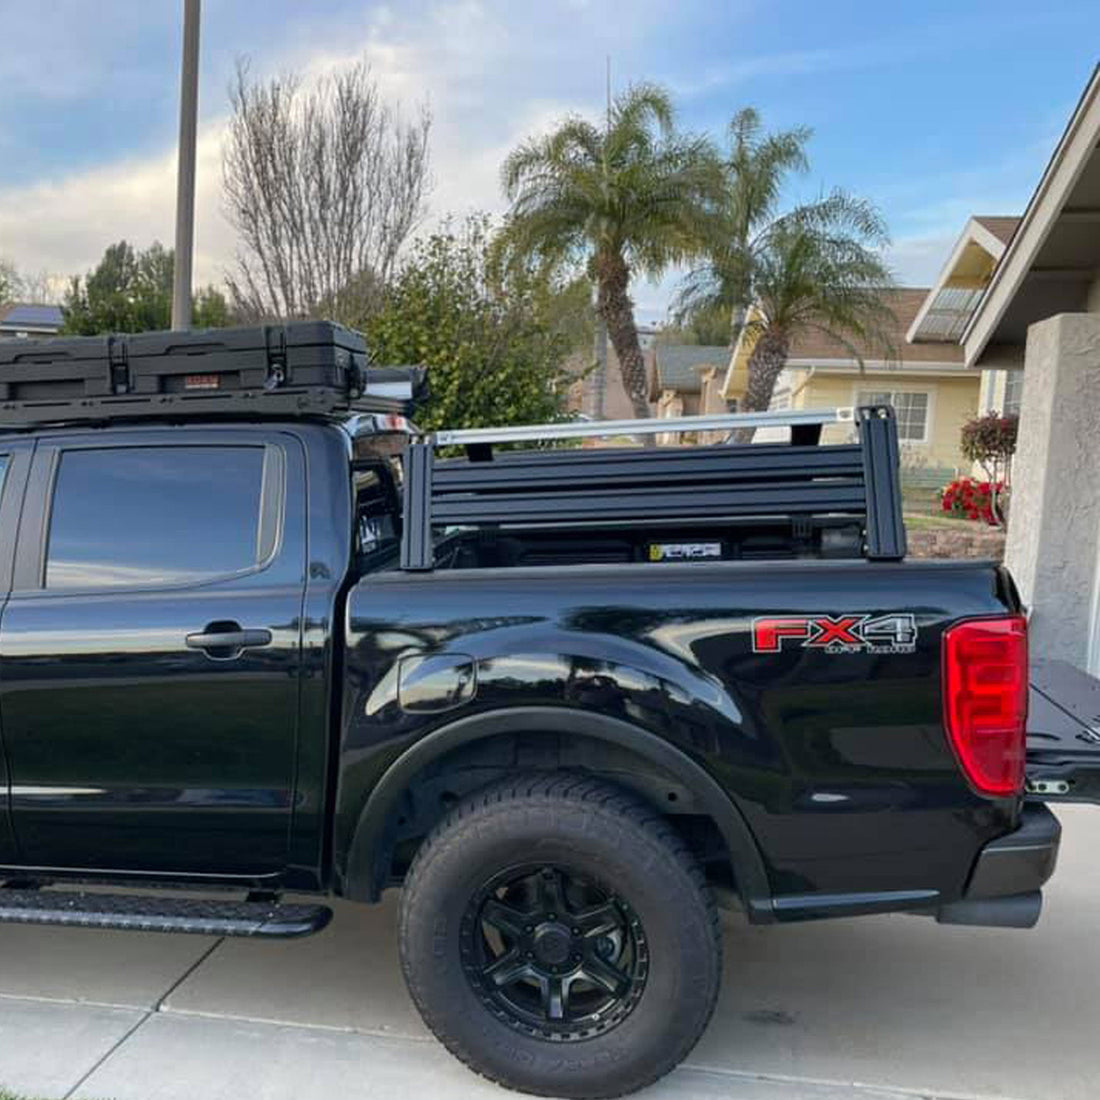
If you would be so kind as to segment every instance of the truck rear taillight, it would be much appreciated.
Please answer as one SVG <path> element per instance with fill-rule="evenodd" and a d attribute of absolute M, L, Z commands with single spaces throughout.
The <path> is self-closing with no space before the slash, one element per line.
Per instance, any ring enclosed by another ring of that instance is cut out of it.
<path fill-rule="evenodd" d="M 1028 691 L 1028 655 L 1026 619 L 1020 615 L 1003 617 L 962 621 L 946 630 L 943 640 L 943 686 L 945 727 L 962 768 L 971 784 L 983 795 L 1011 796 L 1023 789 Z"/>

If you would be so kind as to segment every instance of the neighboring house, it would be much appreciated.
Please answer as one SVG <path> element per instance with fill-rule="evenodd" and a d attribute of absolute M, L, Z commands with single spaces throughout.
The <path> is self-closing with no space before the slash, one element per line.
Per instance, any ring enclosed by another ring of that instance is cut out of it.
<path fill-rule="evenodd" d="M 14 337 L 47 336 L 57 334 L 64 322 L 61 307 L 54 305 L 18 304 L 0 305 L 0 339 Z"/>
<path fill-rule="evenodd" d="M 1100 676 L 1100 71 L 1097 67 L 977 305 L 958 335 L 968 370 L 1022 370 L 1023 390 L 1006 553 L 1006 560 L 1030 610 L 1032 654 L 1040 658 L 1062 658 Z"/>
<path fill-rule="evenodd" d="M 649 363 L 649 401 L 659 419 L 729 412 L 730 406 L 721 392 L 729 357 L 729 350 L 726 346 L 670 345 L 655 343 Z M 709 443 L 724 438 L 726 433 L 704 433 L 698 439 L 685 442 Z M 658 442 L 671 444 L 680 442 L 675 432 L 658 436 Z"/>
<path fill-rule="evenodd" d="M 905 336 L 912 343 L 957 343 L 978 304 L 1021 220 L 1019 216 L 973 216 L 968 221 L 934 285 Z M 993 411 L 1014 415 L 1019 415 L 1023 378 L 1022 371 L 1018 370 L 990 370 L 982 372 L 979 411 L 983 413 Z"/>
<path fill-rule="evenodd" d="M 567 406 L 570 411 L 594 420 L 615 419 L 634 419 L 636 414 L 623 382 L 619 361 L 603 326 L 598 326 L 593 354 L 575 354 L 566 368 L 582 376 L 571 390 Z M 658 329 L 650 326 L 638 326 L 639 341 L 648 366 Z"/>
<path fill-rule="evenodd" d="M 907 484 L 935 489 L 970 465 L 960 451 L 960 428 L 978 411 L 981 379 L 964 367 L 961 349 L 955 344 L 907 344 L 906 335 L 930 292 L 923 288 L 883 290 L 884 300 L 896 316 L 891 353 L 853 341 L 852 346 L 818 331 L 806 331 L 795 337 L 773 397 L 771 408 L 829 408 L 890 402 L 896 409 L 902 453 L 903 479 Z M 743 396 L 748 378 L 748 362 L 753 341 L 751 334 L 740 342 L 726 372 L 722 390 L 724 400 L 735 401 Z M 826 427 L 823 438 L 836 443 L 850 436 L 852 429 L 844 424 Z"/>

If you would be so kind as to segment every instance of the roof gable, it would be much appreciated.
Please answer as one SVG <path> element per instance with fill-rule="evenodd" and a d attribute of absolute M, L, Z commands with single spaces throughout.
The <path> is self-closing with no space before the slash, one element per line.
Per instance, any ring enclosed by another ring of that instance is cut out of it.
<path fill-rule="evenodd" d="M 661 390 L 669 389 L 685 393 L 698 393 L 701 389 L 700 371 L 712 367 L 718 370 L 725 370 L 730 358 L 729 347 L 721 346 L 689 345 L 666 345 L 656 344 L 654 354 L 657 388 Z"/>
<path fill-rule="evenodd" d="M 1028 325 L 1056 313 L 1082 309 L 1100 254 L 1100 68 L 1096 67 L 1027 207 L 1023 217 L 961 337 L 967 366 L 1009 365 L 1022 357 Z"/>
<path fill-rule="evenodd" d="M 970 319 L 1021 219 L 1015 216 L 972 216 L 967 222 L 932 288 L 906 332 L 906 339 L 911 343 L 956 343 Z"/>
<path fill-rule="evenodd" d="M 986 216 L 974 215 L 973 220 L 992 234 L 1003 244 L 1007 245 L 1011 240 L 1022 218 L 1018 215 L 1010 216 Z"/>

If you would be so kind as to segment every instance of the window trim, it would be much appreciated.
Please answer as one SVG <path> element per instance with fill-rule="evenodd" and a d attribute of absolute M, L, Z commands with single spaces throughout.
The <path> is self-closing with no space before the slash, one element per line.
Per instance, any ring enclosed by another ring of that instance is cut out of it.
<path fill-rule="evenodd" d="M 1024 379 L 1023 368 L 1016 370 L 1007 370 L 1003 371 L 1004 379 L 1004 385 L 999 410 L 1002 416 L 1019 416 L 1022 410 Z M 1018 383 L 1019 391 L 1016 398 L 1016 411 L 1009 411 L 1009 389 L 1010 383 Z"/>
<path fill-rule="evenodd" d="M 56 437 L 39 441 L 28 485 L 29 508 L 25 520 L 25 529 L 17 545 L 11 596 L 25 594 L 37 597 L 67 597 L 81 595 L 122 595 L 145 592 L 190 590 L 255 575 L 269 568 L 281 552 L 285 528 L 287 461 L 284 443 L 250 433 L 214 433 L 200 432 L 167 439 L 160 433 L 111 438 L 97 437 Z M 187 447 L 237 448 L 251 447 L 264 449 L 256 540 L 257 561 L 244 569 L 208 575 L 198 579 L 141 584 L 47 587 L 46 578 L 50 527 L 60 462 L 63 453 L 82 450 L 159 449 Z"/>
<path fill-rule="evenodd" d="M 12 586 L 17 539 L 26 485 L 34 449 L 34 442 L 29 440 L 8 440 L 0 448 L 0 453 L 9 461 L 0 489 L 0 603 L 6 598 Z"/>
<path fill-rule="evenodd" d="M 856 380 L 852 387 L 852 403 L 854 407 L 861 404 L 860 395 L 861 391 L 890 392 L 892 405 L 895 393 L 922 394 L 927 397 L 926 413 L 923 436 L 918 439 L 908 439 L 902 438 L 899 430 L 898 441 L 900 446 L 921 446 L 930 444 L 935 407 L 935 388 L 921 385 L 910 385 L 903 383 L 886 382 L 880 387 L 876 387 L 874 381 Z"/>

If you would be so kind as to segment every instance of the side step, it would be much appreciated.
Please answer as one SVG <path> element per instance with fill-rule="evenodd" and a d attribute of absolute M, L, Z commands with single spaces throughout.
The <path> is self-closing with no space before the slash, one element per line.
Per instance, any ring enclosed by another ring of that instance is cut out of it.
<path fill-rule="evenodd" d="M 0 923 L 16 923 L 153 932 L 186 933 L 220 936 L 284 938 L 312 935 L 326 927 L 332 917 L 332 909 L 319 905 L 281 904 L 276 901 L 235 901 L 28 889 L 0 888 Z"/>

